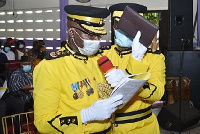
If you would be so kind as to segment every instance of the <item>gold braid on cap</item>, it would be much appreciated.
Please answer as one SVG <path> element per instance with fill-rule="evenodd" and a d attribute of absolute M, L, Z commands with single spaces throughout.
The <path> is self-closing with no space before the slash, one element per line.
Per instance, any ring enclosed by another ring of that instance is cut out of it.
<path fill-rule="evenodd" d="M 76 15 L 68 14 L 68 18 L 69 17 L 73 19 L 81 20 L 87 22 L 95 23 L 101 25 L 104 23 L 104 18 L 97 18 L 86 16 L 82 16 Z"/>
<path fill-rule="evenodd" d="M 112 16 L 113 18 L 117 17 L 120 18 L 122 16 L 123 12 L 124 11 L 114 11 Z"/>
<path fill-rule="evenodd" d="M 105 28 L 103 27 L 96 27 L 90 26 L 83 24 L 81 24 L 82 28 L 83 28 L 96 34 L 102 35 L 106 35 L 107 33 Z"/>

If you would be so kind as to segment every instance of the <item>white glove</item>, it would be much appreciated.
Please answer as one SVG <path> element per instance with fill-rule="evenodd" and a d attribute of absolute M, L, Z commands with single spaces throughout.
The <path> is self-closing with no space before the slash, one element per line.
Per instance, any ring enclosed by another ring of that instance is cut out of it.
<path fill-rule="evenodd" d="M 128 75 L 124 73 L 125 72 L 120 69 L 113 69 L 105 75 L 107 82 L 112 86 L 110 87 L 115 87 L 119 82 L 120 81 L 123 79 L 121 78 L 128 77 Z"/>
<path fill-rule="evenodd" d="M 139 42 L 139 40 L 141 36 L 141 32 L 139 31 L 138 31 L 134 39 L 133 38 L 132 49 L 132 57 L 137 60 L 140 61 L 141 61 L 144 55 L 147 50 L 147 49 L 144 45 Z"/>
<path fill-rule="evenodd" d="M 111 114 L 117 110 L 117 106 L 122 104 L 122 101 L 123 95 L 118 95 L 111 97 L 107 99 L 99 100 L 98 100 L 89 107 L 86 109 L 82 109 L 81 112 L 82 123 L 85 123 L 96 120 L 104 120 L 110 118 Z"/>

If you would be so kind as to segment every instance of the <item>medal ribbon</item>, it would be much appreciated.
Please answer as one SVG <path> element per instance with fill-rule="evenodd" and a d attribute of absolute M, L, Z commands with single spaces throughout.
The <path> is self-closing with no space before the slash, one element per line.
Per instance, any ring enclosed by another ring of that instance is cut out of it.
<path fill-rule="evenodd" d="M 72 83 L 71 86 L 72 89 L 75 93 L 78 89 L 77 83 Z"/>

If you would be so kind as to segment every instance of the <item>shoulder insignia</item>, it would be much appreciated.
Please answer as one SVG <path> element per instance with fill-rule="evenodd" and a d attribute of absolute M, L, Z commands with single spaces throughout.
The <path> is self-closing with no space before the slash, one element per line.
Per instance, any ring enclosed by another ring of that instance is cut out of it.
<path fill-rule="evenodd" d="M 62 57 L 67 56 L 71 55 L 70 54 L 68 50 L 63 50 L 65 51 L 62 51 L 52 52 L 48 54 L 50 55 L 45 58 L 48 60 L 50 60 Z"/>
<path fill-rule="evenodd" d="M 114 49 L 116 52 L 121 58 L 125 55 L 132 53 L 132 49 L 133 48 L 129 47 L 123 50 L 119 50 L 116 46 Z"/>
<path fill-rule="evenodd" d="M 78 120 L 76 116 L 70 116 L 68 117 L 64 117 L 60 118 L 60 122 L 61 126 L 64 125 L 68 125 L 68 127 L 71 123 L 72 124 L 78 125 Z"/>
<path fill-rule="evenodd" d="M 109 45 L 107 46 L 101 46 L 100 49 L 103 50 L 107 50 L 111 49 L 111 46 Z"/>
<path fill-rule="evenodd" d="M 153 51 L 150 49 L 151 50 L 147 50 L 147 53 L 157 54 L 161 54 L 161 51 L 159 50 Z"/>

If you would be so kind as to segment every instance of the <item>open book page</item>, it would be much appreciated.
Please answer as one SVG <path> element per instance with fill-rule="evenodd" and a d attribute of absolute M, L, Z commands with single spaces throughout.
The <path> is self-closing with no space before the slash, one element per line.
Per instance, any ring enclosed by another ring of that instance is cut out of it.
<path fill-rule="evenodd" d="M 150 78 L 151 76 L 151 74 L 147 72 L 145 73 L 138 74 L 134 75 L 131 75 L 128 77 L 123 78 L 116 87 L 115 87 L 110 96 L 113 96 L 121 94 L 123 95 L 123 100 L 122 98 L 123 103 L 119 108 L 119 109 L 123 107 L 136 93 Z"/>

